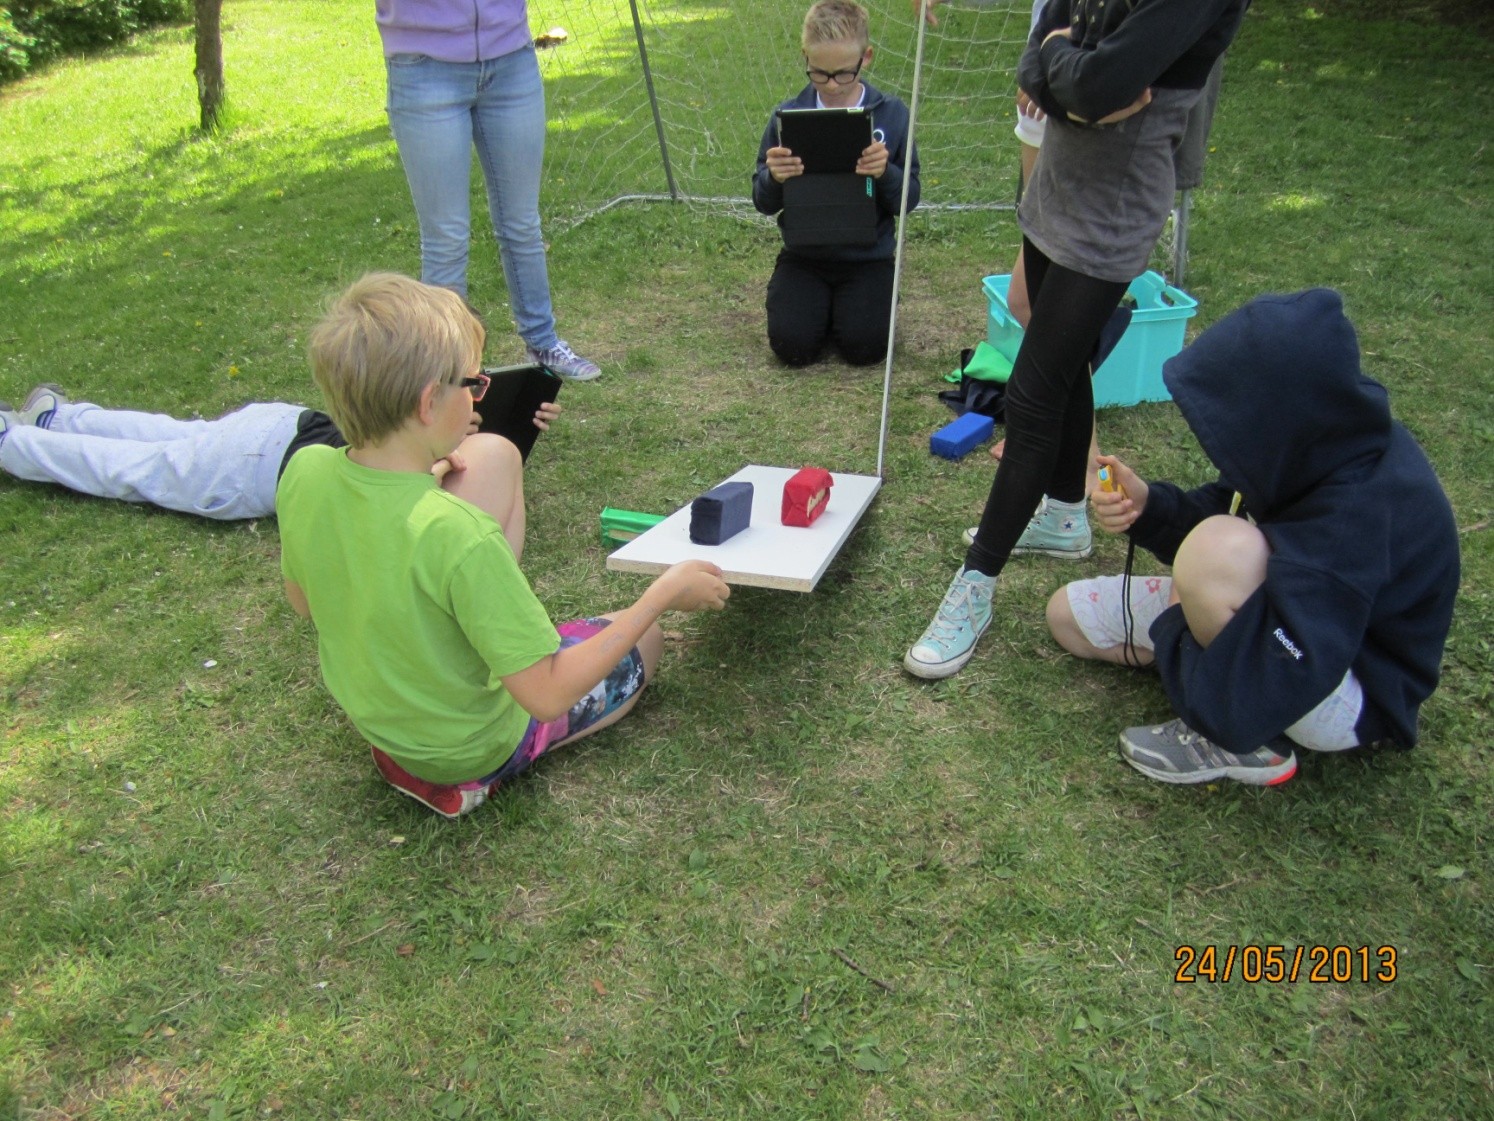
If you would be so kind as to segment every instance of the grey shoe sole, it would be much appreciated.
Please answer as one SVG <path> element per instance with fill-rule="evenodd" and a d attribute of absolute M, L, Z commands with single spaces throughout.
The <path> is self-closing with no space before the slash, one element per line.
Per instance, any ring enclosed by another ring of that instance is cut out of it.
<path fill-rule="evenodd" d="M 1022 547 L 1014 547 L 1010 556 L 1020 556 L 1043 555 L 1059 559 L 1080 560 L 1088 558 L 1093 552 L 1092 542 L 1081 550 L 1069 550 Z"/>
<path fill-rule="evenodd" d="M 1166 783 L 1182 785 L 1204 784 L 1226 778 L 1247 785 L 1271 786 L 1283 783 L 1295 775 L 1297 766 L 1294 754 L 1288 755 L 1278 767 L 1270 768 L 1225 766 L 1183 773 L 1153 768 L 1139 760 L 1131 753 L 1142 749 L 1130 742 L 1123 731 L 1119 739 L 1119 752 L 1122 758 L 1135 769 L 1150 778 Z"/>

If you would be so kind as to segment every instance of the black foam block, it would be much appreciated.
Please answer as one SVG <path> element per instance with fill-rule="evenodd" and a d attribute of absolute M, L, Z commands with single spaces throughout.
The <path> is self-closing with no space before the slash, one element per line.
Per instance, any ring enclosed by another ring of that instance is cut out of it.
<path fill-rule="evenodd" d="M 719 545 L 748 527 L 750 523 L 754 486 L 748 482 L 728 482 L 719 485 L 694 500 L 691 505 L 690 539 L 693 544 Z"/>

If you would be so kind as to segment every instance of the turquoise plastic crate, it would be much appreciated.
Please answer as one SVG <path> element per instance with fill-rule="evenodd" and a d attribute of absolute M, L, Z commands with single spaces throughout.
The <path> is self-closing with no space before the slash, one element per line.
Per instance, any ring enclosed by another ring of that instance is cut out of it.
<path fill-rule="evenodd" d="M 1162 401 L 1171 399 L 1162 379 L 1163 362 L 1182 350 L 1186 321 L 1197 313 L 1197 301 L 1153 271 L 1145 272 L 1129 285 L 1128 293 L 1135 303 L 1131 323 L 1115 349 L 1097 371 L 1093 381 L 1095 407 L 1126 406 L 1145 401 Z M 1007 299 L 1011 275 L 997 275 L 984 278 L 983 283 L 989 306 L 987 341 L 1014 361 L 1024 333 L 1010 312 Z"/>

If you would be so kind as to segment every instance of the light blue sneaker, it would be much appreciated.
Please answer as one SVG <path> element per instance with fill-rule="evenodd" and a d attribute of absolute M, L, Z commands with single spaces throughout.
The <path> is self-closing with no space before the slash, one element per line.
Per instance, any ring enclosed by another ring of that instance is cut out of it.
<path fill-rule="evenodd" d="M 991 624 L 993 595 L 997 578 L 971 570 L 961 570 L 953 579 L 934 618 L 920 639 L 905 655 L 904 667 L 910 674 L 923 679 L 940 679 L 954 675 L 969 661 L 979 640 Z"/>
<path fill-rule="evenodd" d="M 0 442 L 1 444 L 11 428 L 17 427 L 18 421 L 16 415 L 8 401 L 0 401 Z"/>
<path fill-rule="evenodd" d="M 1088 522 L 1085 503 L 1063 503 L 1045 496 L 1012 551 L 1011 556 L 1039 554 L 1065 559 L 1082 560 L 1092 554 L 1092 534 Z M 972 526 L 963 533 L 963 540 L 967 546 L 974 543 L 978 527 Z"/>
<path fill-rule="evenodd" d="M 594 380 L 601 375 L 601 369 L 596 363 L 575 353 L 564 340 L 557 340 L 555 345 L 544 350 L 526 347 L 528 361 L 543 366 L 560 377 L 577 382 Z"/>

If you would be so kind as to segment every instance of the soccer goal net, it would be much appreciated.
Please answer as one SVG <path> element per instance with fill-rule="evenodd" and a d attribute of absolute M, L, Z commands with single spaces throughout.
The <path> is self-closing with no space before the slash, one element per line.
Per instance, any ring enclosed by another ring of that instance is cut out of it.
<path fill-rule="evenodd" d="M 624 200 L 666 199 L 727 209 L 747 207 L 758 143 L 773 107 L 805 84 L 799 34 L 807 0 L 564 0 L 556 5 L 531 5 L 531 20 L 539 42 L 554 41 L 540 52 L 550 118 L 544 205 L 547 227 L 556 232 Z M 923 206 L 1011 206 L 1017 186 L 1018 143 L 1010 132 L 1014 121 L 1015 67 L 1029 28 L 1031 0 L 955 0 L 938 8 L 939 25 L 926 31 L 916 138 L 922 165 Z M 918 12 L 912 0 L 862 0 L 869 12 L 874 56 L 866 80 L 912 103 Z"/>

